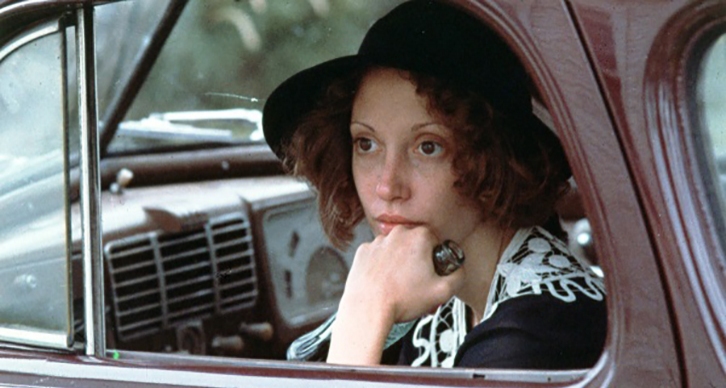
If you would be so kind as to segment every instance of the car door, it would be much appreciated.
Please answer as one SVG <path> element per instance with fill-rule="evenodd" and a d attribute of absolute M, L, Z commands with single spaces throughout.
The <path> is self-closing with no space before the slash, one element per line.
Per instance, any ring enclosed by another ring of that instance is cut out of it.
<path fill-rule="evenodd" d="M 722 89 L 718 77 L 724 70 L 720 39 L 724 31 L 726 7 L 719 1 L 649 3 L 623 2 L 617 7 L 605 7 L 595 1 L 573 1 L 572 8 L 604 94 L 628 163 L 628 168 L 647 219 L 648 238 L 657 252 L 657 270 L 662 278 L 685 384 L 689 386 L 717 386 L 724 382 L 724 261 L 720 172 L 718 142 L 723 104 L 718 91 Z M 652 292 L 644 287 L 641 292 Z M 706 93 L 708 87 L 715 91 Z"/>

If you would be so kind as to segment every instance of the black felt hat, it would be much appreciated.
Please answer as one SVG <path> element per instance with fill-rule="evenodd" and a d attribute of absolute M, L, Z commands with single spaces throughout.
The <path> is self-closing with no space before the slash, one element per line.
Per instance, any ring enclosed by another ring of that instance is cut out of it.
<path fill-rule="evenodd" d="M 274 152 L 281 158 L 283 146 L 291 137 L 302 118 L 311 110 L 332 81 L 364 66 L 371 65 L 390 67 L 421 73 L 448 80 L 463 87 L 473 89 L 487 98 L 494 108 L 503 114 L 527 126 L 545 127 L 533 114 L 527 75 L 516 56 L 499 36 L 479 21 L 463 10 L 434 0 L 413 0 L 400 5 L 376 22 L 368 31 L 357 54 L 334 59 L 297 73 L 276 88 L 266 102 L 263 115 L 263 128 L 266 140 Z"/>

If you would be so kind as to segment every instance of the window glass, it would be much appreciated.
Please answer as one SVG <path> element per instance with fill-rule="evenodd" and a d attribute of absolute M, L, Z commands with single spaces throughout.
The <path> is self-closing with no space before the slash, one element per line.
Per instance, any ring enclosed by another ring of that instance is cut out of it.
<path fill-rule="evenodd" d="M 232 143 L 262 141 L 261 112 L 266 96 L 287 77 L 302 69 L 332 58 L 355 52 L 370 24 L 401 0 L 362 2 L 353 0 L 307 1 L 245 1 L 222 0 L 214 2 L 196 1 L 189 2 L 137 98 L 126 116 L 109 148 L 109 152 L 146 149 L 162 146 L 203 142 Z"/>
<path fill-rule="evenodd" d="M 704 60 L 697 91 L 700 119 L 705 130 L 704 137 L 707 147 L 711 148 L 711 155 L 713 159 L 716 173 L 716 186 L 720 188 L 715 194 L 720 197 L 722 205 L 726 196 L 726 36 L 721 36 L 710 48 Z"/>
<path fill-rule="evenodd" d="M 715 154 L 718 158 L 726 153 L 726 36 L 721 36 L 710 49 L 705 59 L 702 76 L 700 83 L 700 102 L 702 115 L 705 127 L 710 135 L 712 146 Z"/>
<path fill-rule="evenodd" d="M 133 63 L 137 60 L 142 49 L 148 42 L 149 37 L 161 17 L 168 1 L 146 1 L 138 2 L 124 1 L 107 4 L 95 8 L 95 30 L 97 73 L 97 91 L 99 120 L 104 120 L 114 99 L 121 93 L 124 82 L 130 75 L 133 69 Z M 80 147 L 78 140 L 79 133 L 77 113 L 77 93 L 69 93 L 68 98 L 70 138 L 70 147 L 71 155 L 76 154 Z M 75 28 L 70 26 L 66 41 L 70 53 L 75 52 Z M 75 74 L 75 57 L 71 55 L 68 59 L 69 74 Z M 77 82 L 76 77 L 68 77 L 69 90 L 75 90 Z"/>
<path fill-rule="evenodd" d="M 120 86 L 133 70 L 133 63 L 138 60 L 139 54 L 146 44 L 156 25 L 161 18 L 169 0 L 156 1 L 123 1 L 104 5 L 95 8 L 95 25 L 97 56 L 98 90 L 99 118 L 103 119 L 112 100 L 120 91 Z"/>
<path fill-rule="evenodd" d="M 65 94 L 64 35 L 59 29 L 59 21 L 54 21 L 24 35 L 0 50 L 0 161 L 0 237 L 0 335 L 7 339 L 21 337 L 23 342 L 41 343 L 63 347 L 68 345 L 69 330 L 68 247 L 68 222 L 65 125 Z"/>
<path fill-rule="evenodd" d="M 124 81 L 131 73 L 133 66 L 153 29 L 161 17 L 168 1 L 147 1 L 136 3 L 128 1 L 123 1 L 107 4 L 95 8 L 96 61 L 98 110 L 99 120 L 103 120 L 108 113 L 109 106 L 119 93 Z M 80 145 L 79 141 L 80 131 L 78 124 L 78 102 L 76 93 L 69 93 L 68 98 L 70 155 L 78 154 Z M 69 58 L 68 65 L 68 74 L 75 75 L 68 78 L 68 90 L 75 90 L 77 85 L 75 62 L 75 58 Z M 75 26 L 70 26 L 66 35 L 66 43 L 69 53 L 76 53 Z"/>

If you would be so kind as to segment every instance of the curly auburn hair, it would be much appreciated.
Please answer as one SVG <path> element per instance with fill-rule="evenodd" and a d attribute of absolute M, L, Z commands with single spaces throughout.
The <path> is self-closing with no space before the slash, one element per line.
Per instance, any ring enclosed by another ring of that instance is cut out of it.
<path fill-rule="evenodd" d="M 553 215 L 556 202 L 569 188 L 570 168 L 558 139 L 546 129 L 535 130 L 515 117 L 509 117 L 494 109 L 488 101 L 474 91 L 434 77 L 401 70 L 401 76 L 413 82 L 419 95 L 426 97 L 428 110 L 456 133 L 457 147 L 451 170 L 458 177 L 454 185 L 458 192 L 478 204 L 482 219 L 494 220 L 501 228 L 516 228 L 544 224 Z M 283 145 L 284 155 L 283 165 L 288 172 L 307 180 L 316 190 L 323 229 L 334 245 L 341 248 L 347 246 L 353 238 L 353 229 L 365 216 L 354 184 L 352 172 L 352 140 L 349 129 L 353 104 L 358 86 L 371 67 L 361 69 L 332 83 L 312 111 L 301 121 L 290 141 Z"/>

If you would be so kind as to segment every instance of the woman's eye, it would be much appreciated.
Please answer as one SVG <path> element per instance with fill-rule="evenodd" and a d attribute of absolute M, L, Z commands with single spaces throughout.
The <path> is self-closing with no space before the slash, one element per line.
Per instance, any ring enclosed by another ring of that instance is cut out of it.
<path fill-rule="evenodd" d="M 444 150 L 441 144 L 431 141 L 425 141 L 419 144 L 419 150 L 423 155 L 430 156 L 435 156 L 439 154 Z"/>
<path fill-rule="evenodd" d="M 374 150 L 375 148 L 375 144 L 373 140 L 369 138 L 359 138 L 355 140 L 355 144 L 358 151 L 363 152 L 370 152 Z"/>

